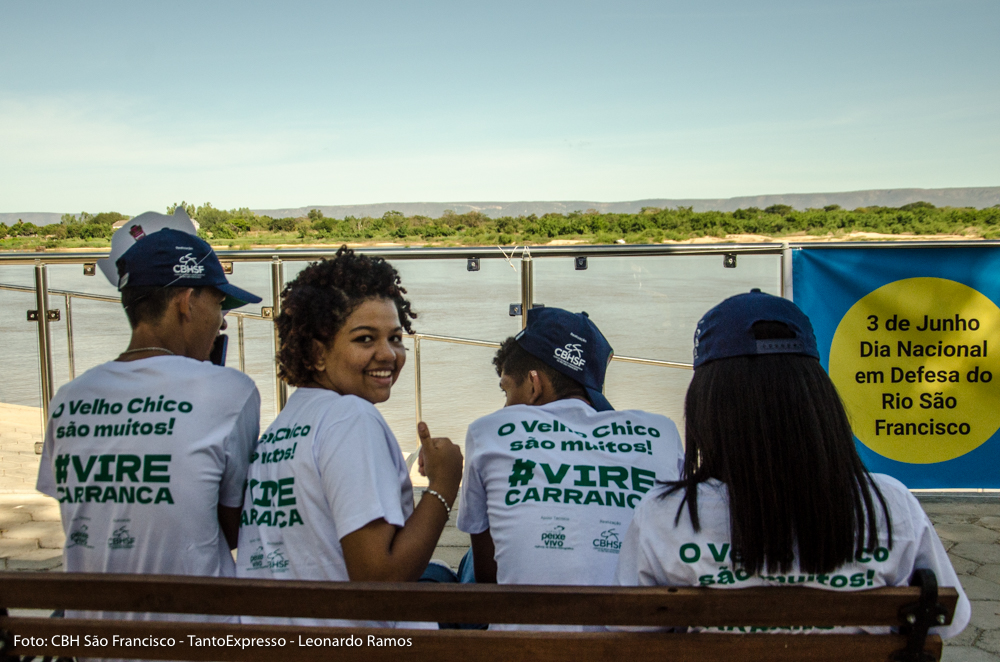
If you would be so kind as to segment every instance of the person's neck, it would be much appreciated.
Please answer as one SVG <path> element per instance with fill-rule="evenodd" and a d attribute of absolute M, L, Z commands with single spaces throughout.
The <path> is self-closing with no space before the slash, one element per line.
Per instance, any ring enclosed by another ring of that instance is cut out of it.
<path fill-rule="evenodd" d="M 578 395 L 566 395 L 561 397 L 553 396 L 547 399 L 544 398 L 534 404 L 538 406 L 546 405 L 555 402 L 566 400 L 579 400 L 588 404 L 592 404 L 585 397 Z"/>
<path fill-rule="evenodd" d="M 181 334 L 143 324 L 134 329 L 128 347 L 116 360 L 124 362 L 131 361 L 157 356 L 187 356 L 185 343 Z"/>

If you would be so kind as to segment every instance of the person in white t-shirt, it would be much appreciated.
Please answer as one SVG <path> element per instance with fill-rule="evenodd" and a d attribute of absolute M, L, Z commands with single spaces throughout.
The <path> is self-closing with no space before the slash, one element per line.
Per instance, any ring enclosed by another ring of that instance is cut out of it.
<path fill-rule="evenodd" d="M 622 540 L 637 505 L 658 481 L 677 480 L 683 451 L 675 424 L 665 416 L 635 410 L 615 411 L 600 391 L 613 350 L 586 313 L 576 314 L 548 307 L 530 310 L 526 329 L 503 342 L 494 359 L 507 406 L 470 424 L 466 440 L 466 460 L 458 527 L 471 535 L 476 582 L 510 584 L 611 585 Z"/>
<path fill-rule="evenodd" d="M 208 362 L 219 331 L 224 328 L 223 311 L 261 299 L 228 283 L 212 247 L 196 236 L 170 228 L 144 235 L 141 225 L 132 222 L 137 240 L 117 261 L 122 302 L 132 328 L 131 344 L 117 359 L 94 368 L 62 387 L 52 401 L 36 489 L 59 500 L 66 541 L 63 556 L 66 572 L 168 574 L 231 577 L 236 573 L 230 549 L 235 549 L 244 478 L 259 430 L 260 397 L 252 380 L 241 372 Z M 170 620 L 203 620 L 207 617 L 171 615 Z M 150 213 L 133 220 L 142 222 L 162 215 Z M 168 618 L 146 613 L 142 618 Z"/>
<path fill-rule="evenodd" d="M 694 344 L 694 374 L 685 402 L 687 452 L 683 479 L 655 488 L 638 508 L 623 543 L 616 578 L 620 585 L 704 586 L 724 589 L 790 584 L 830 590 L 853 591 L 885 586 L 907 586 L 915 569 L 932 569 L 940 586 L 957 588 L 960 596 L 952 624 L 931 629 L 945 637 L 957 636 L 970 620 L 971 606 L 926 513 L 904 485 L 889 476 L 868 473 L 857 452 L 850 425 L 834 385 L 821 365 L 810 320 L 790 301 L 756 291 L 729 298 L 708 312 L 698 324 Z"/>
<path fill-rule="evenodd" d="M 344 581 L 416 581 L 427 566 L 457 494 L 463 460 L 459 448 L 444 438 L 432 438 L 425 424 L 419 426 L 422 460 L 430 484 L 416 508 L 408 470 L 396 438 L 374 405 L 387 400 L 405 362 L 402 334 L 411 331 L 412 313 L 397 271 L 383 259 L 359 255 L 343 247 L 332 260 L 313 263 L 286 286 L 277 325 L 281 345 L 277 357 L 281 378 L 297 388 L 278 417 L 264 433 L 251 460 L 240 523 L 237 577 L 254 578 Z M 248 622 L 337 625 L 331 620 L 243 618 Z"/>

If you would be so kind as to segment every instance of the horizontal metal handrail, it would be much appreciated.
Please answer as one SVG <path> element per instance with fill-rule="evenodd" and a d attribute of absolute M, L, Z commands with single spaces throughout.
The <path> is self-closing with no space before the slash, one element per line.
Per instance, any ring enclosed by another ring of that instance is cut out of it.
<path fill-rule="evenodd" d="M 680 369 L 693 370 L 693 364 L 681 362 L 677 362 L 653 359 L 614 355 L 611 360 L 623 362 L 673 368 Z"/>
<path fill-rule="evenodd" d="M 457 344 L 497 348 L 501 343 L 493 341 L 489 341 L 431 334 L 415 333 L 411 334 L 404 334 L 405 338 L 426 340 Z M 687 363 L 637 357 L 613 355 L 612 360 L 621 362 L 682 369 L 693 370 L 693 364 Z"/>
<path fill-rule="evenodd" d="M 48 294 L 52 296 L 60 296 L 105 302 L 112 303 L 121 303 L 120 297 L 109 296 L 76 291 L 48 288 Z M 257 314 L 234 310 L 226 311 L 226 316 L 242 317 L 250 319 L 270 320 L 270 318 Z M 28 293 L 35 293 L 35 287 L 14 285 L 0 283 L 0 290 L 16 291 Z"/>
<path fill-rule="evenodd" d="M 967 240 L 930 240 L 921 240 L 739 243 L 608 245 L 575 244 L 557 246 L 543 245 L 527 247 L 533 257 L 586 257 L 668 256 L 730 254 L 761 254 L 780 255 L 783 249 L 816 248 L 830 249 L 857 248 L 893 248 L 988 247 L 1000 246 L 1000 240 L 971 239 Z M 476 246 L 462 247 L 409 247 L 354 246 L 353 250 L 368 255 L 397 260 L 464 259 L 471 257 L 486 259 L 509 259 L 512 251 L 523 247 Z M 237 262 L 269 262 L 275 259 L 286 260 L 312 260 L 332 257 L 340 246 L 331 244 L 329 248 L 261 248 L 245 250 L 216 250 L 221 260 Z M 76 264 L 91 263 L 108 257 L 109 251 L 58 253 L 0 252 L 0 264 Z"/>
<path fill-rule="evenodd" d="M 733 244 L 702 244 L 598 245 L 528 246 L 531 257 L 576 257 L 580 256 L 607 257 L 689 255 L 734 253 L 739 254 L 780 254 L 784 247 L 783 243 L 765 243 Z M 521 246 L 426 247 L 422 248 L 390 247 L 358 247 L 352 249 L 367 255 L 397 260 L 458 259 L 473 257 L 488 259 L 507 259 L 513 257 L 510 252 L 525 248 Z M 269 262 L 275 259 L 288 260 L 313 260 L 332 257 L 339 248 L 338 244 L 325 248 L 282 249 L 215 250 L 220 260 L 238 262 Z M 45 264 L 79 264 L 95 262 L 108 257 L 108 250 L 83 253 L 0 253 L 0 264 L 33 264 L 39 261 Z"/>
<path fill-rule="evenodd" d="M 499 342 L 481 340 L 464 338 L 431 334 L 415 333 L 410 334 L 404 334 L 405 338 L 437 341 L 449 343 L 496 348 L 500 346 Z"/>
<path fill-rule="evenodd" d="M 116 303 L 120 303 L 120 297 L 115 297 L 103 295 L 49 288 L 48 291 L 49 295 L 58 296 L 69 296 L 76 298 L 107 302 Z M 9 284 L 0 284 L 0 290 L 16 291 L 30 293 L 35 293 L 35 287 L 27 286 L 21 286 Z"/>

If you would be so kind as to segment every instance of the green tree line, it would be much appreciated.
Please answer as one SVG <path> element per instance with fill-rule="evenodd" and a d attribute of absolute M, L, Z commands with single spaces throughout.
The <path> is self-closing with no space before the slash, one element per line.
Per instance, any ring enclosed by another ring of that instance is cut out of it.
<path fill-rule="evenodd" d="M 409 216 L 391 210 L 379 217 L 359 217 L 329 218 L 316 208 L 300 218 L 276 218 L 256 214 L 247 208 L 224 210 L 207 203 L 197 206 L 183 201 L 165 210 L 171 214 L 180 205 L 200 224 L 199 234 L 210 242 L 244 246 L 256 244 L 391 241 L 399 243 L 441 243 L 461 245 L 544 244 L 556 239 L 576 239 L 594 243 L 613 243 L 621 239 L 629 243 L 653 243 L 709 236 L 721 238 L 736 234 L 757 234 L 783 238 L 796 235 L 844 235 L 856 231 L 892 234 L 959 234 L 987 238 L 1000 238 L 1000 205 L 984 209 L 947 207 L 939 208 L 927 202 L 917 202 L 898 207 L 870 207 L 847 210 L 833 204 L 820 209 L 797 210 L 787 205 L 775 205 L 762 209 L 751 207 L 730 212 L 711 211 L 695 212 L 690 207 L 642 209 L 639 213 L 600 213 L 594 210 L 494 218 L 475 211 L 459 214 L 446 210 L 441 217 Z M 53 247 L 77 245 L 106 245 L 113 232 L 112 223 L 127 217 L 116 212 L 64 214 L 60 223 L 39 227 L 21 221 L 9 227 L 0 223 L 0 247 L 21 248 L 33 243 Z"/>

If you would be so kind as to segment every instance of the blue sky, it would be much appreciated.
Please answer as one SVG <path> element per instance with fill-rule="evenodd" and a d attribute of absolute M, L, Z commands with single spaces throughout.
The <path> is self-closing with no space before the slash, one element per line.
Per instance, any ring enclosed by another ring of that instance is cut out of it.
<path fill-rule="evenodd" d="M 1000 4 L 995 0 L 790 2 L 398 2 L 40 2 L 0 0 L 0 212 L 114 210 L 133 214 L 181 201 L 262 208 L 406 201 L 536 200 L 625 200 L 853 190 L 870 188 L 1000 186 Z"/>

